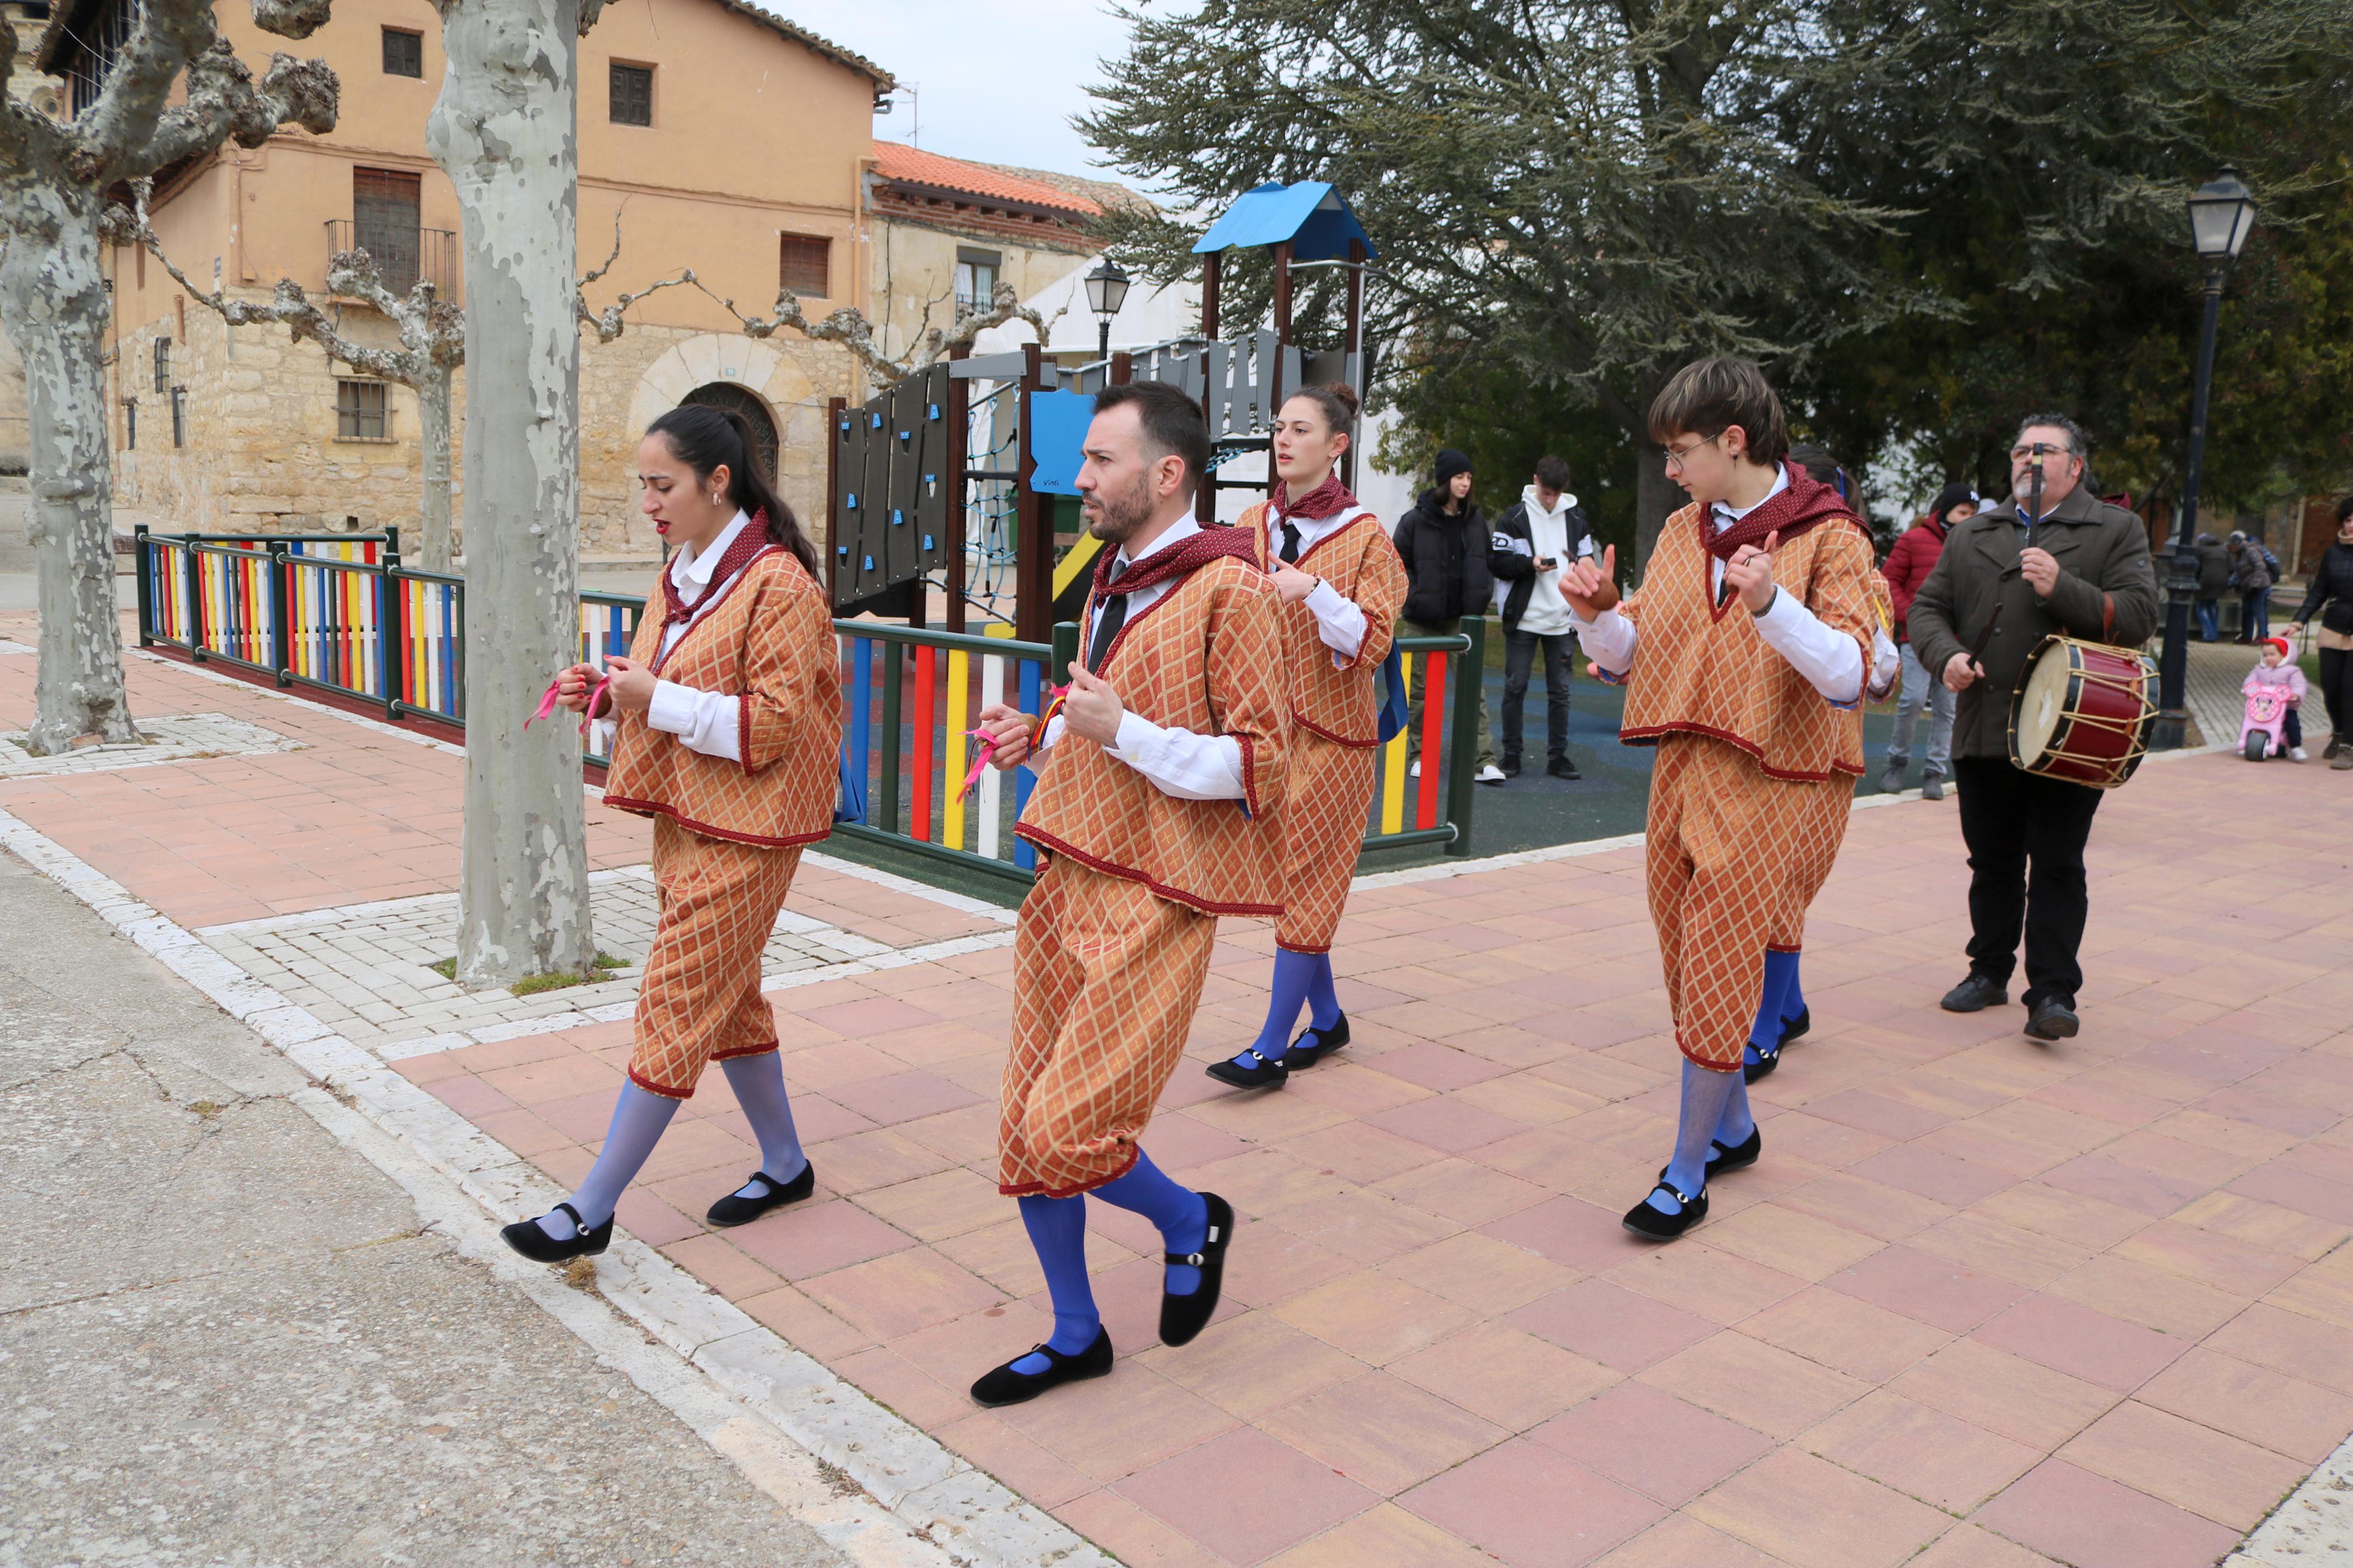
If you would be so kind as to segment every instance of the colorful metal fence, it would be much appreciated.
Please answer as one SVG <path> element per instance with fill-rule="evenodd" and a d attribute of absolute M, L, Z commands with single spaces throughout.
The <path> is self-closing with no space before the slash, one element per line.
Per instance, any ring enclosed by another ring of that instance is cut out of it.
<path fill-rule="evenodd" d="M 140 640 L 251 669 L 283 685 L 302 684 L 380 703 L 391 717 L 422 717 L 462 726 L 466 719 L 464 579 L 401 566 L 395 541 L 229 540 L 153 534 L 139 531 Z M 984 875 L 1027 882 L 1034 872 L 1035 852 L 1012 831 L 1036 782 L 1030 770 L 982 769 L 969 792 L 962 787 L 978 755 L 971 732 L 983 708 L 1001 701 L 1037 714 L 1077 651 L 1077 626 L 1058 625 L 1052 645 L 854 620 L 835 622 L 844 664 L 844 761 L 865 786 L 865 818 L 838 825 L 836 832 Z M 1481 622 L 1466 621 L 1467 635 L 1398 639 L 1409 681 L 1419 661 L 1429 698 L 1419 717 L 1419 754 L 1431 764 L 1411 771 L 1409 735 L 1401 732 L 1380 750 L 1366 849 L 1442 844 L 1451 855 L 1469 854 L 1482 638 Z M 630 647 L 644 604 L 632 596 L 589 592 L 579 602 L 579 657 L 592 664 Z"/>

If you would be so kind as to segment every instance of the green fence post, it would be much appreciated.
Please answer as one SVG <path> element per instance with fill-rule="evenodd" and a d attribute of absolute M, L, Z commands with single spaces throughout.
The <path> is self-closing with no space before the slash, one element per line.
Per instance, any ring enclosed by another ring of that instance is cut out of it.
<path fill-rule="evenodd" d="M 406 663 L 404 629 L 405 596 L 399 590 L 399 582 L 394 575 L 401 564 L 396 543 L 381 551 L 376 577 L 378 598 L 379 662 L 383 700 L 388 719 L 398 719 L 402 678 Z"/>
<path fill-rule="evenodd" d="M 142 649 L 152 646 L 153 605 L 150 575 L 151 568 L 149 546 L 147 541 L 148 524 L 134 524 L 134 557 L 139 641 Z"/>
<path fill-rule="evenodd" d="M 289 591 L 290 554 L 281 547 L 269 551 L 270 610 L 272 624 L 269 642 L 272 671 L 277 685 L 282 689 L 290 686 L 290 644 L 288 627 L 291 595 Z"/>
<path fill-rule="evenodd" d="M 1478 723 L 1483 691 L 1484 618 L 1466 615 L 1460 623 L 1469 647 L 1456 658 L 1451 737 L 1452 763 L 1449 776 L 1448 816 L 1456 832 L 1445 847 L 1449 856 L 1464 857 L 1471 853 L 1472 814 L 1478 763 L 1477 747 Z"/>
<path fill-rule="evenodd" d="M 1079 658 L 1080 627 L 1077 622 L 1059 622 L 1054 625 L 1051 637 L 1052 655 L 1052 667 L 1047 673 L 1045 685 L 1050 687 L 1068 683 L 1070 666 Z"/>
<path fill-rule="evenodd" d="M 206 658 L 206 645 L 200 558 L 197 548 L 197 535 L 186 535 L 183 548 L 188 607 L 189 640 L 192 662 L 205 662 Z"/>

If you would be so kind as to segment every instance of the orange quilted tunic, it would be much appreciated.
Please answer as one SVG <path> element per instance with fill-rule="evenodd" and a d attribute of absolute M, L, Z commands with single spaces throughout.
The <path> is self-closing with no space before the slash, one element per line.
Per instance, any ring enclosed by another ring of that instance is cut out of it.
<path fill-rule="evenodd" d="M 1207 914 L 1273 915 L 1282 912 L 1282 881 L 1271 817 L 1282 798 L 1289 724 L 1282 679 L 1281 603 L 1263 570 L 1227 555 L 1199 567 L 1123 626 L 1100 672 L 1129 710 L 1160 726 L 1235 737 L 1240 744 L 1247 802 L 1182 800 L 1167 795 L 1096 742 L 1066 731 L 1042 758 L 1038 784 L 1016 829 L 1019 836 L 1050 853 L 1066 855 L 1101 872 L 1142 883 L 1155 894 Z"/>
<path fill-rule="evenodd" d="M 701 835 L 771 847 L 807 844 L 828 837 L 839 795 L 838 754 L 841 720 L 839 653 L 824 594 L 796 558 L 778 547 L 759 554 L 723 593 L 721 600 L 686 630 L 665 659 L 657 659 L 661 636 L 659 616 L 649 609 L 640 621 L 630 656 L 665 679 L 700 690 L 735 694 L 739 700 L 740 763 L 692 752 L 673 735 L 650 728 L 643 711 L 620 713 L 606 804 L 648 816 L 666 816 Z"/>
<path fill-rule="evenodd" d="M 1676 512 L 1663 524 L 1641 588 L 1621 609 L 1641 630 L 1627 687 L 1620 740 L 1641 742 L 1680 732 L 1715 737 L 1747 752 L 1768 777 L 1816 782 L 1863 771 L 1861 713 L 1829 704 L 1809 680 L 1766 643 L 1736 595 L 1719 606 L 1712 584 L 1712 561 L 1703 539 L 1703 509 L 1694 504 Z M 1779 545 L 1773 561 L 1775 581 L 1832 629 L 1855 637 L 1867 672 L 1876 616 L 1872 597 L 1873 550 L 1859 528 L 1831 520 Z"/>
<path fill-rule="evenodd" d="M 1303 603 L 1282 605 L 1283 649 L 1293 720 L 1303 729 L 1344 746 L 1371 749 L 1377 744 L 1378 670 L 1388 651 L 1409 588 L 1403 565 L 1390 537 L 1369 511 L 1303 551 L 1297 569 L 1319 577 L 1362 609 L 1367 625 L 1356 658 L 1335 666 L 1335 651 L 1322 640 L 1314 616 Z M 1279 546 L 1270 536 L 1269 507 L 1262 502 L 1246 511 L 1236 525 L 1250 531 L 1261 563 L 1271 570 Z"/>

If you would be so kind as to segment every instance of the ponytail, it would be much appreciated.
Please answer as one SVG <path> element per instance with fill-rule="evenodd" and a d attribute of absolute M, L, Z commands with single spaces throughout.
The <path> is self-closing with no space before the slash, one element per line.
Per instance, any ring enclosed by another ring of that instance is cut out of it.
<path fill-rule="evenodd" d="M 818 554 L 793 511 L 758 469 L 755 443 L 748 422 L 739 411 L 683 404 L 659 416 L 648 428 L 647 435 L 661 435 L 674 454 L 702 480 L 722 465 L 731 472 L 727 499 L 749 517 L 765 517 L 767 541 L 791 552 L 815 581 L 823 582 Z"/>

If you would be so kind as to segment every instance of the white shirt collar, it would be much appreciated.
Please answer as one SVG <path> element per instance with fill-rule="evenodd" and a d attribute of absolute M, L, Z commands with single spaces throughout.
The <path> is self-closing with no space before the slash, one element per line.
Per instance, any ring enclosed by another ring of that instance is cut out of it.
<path fill-rule="evenodd" d="M 1775 482 L 1765 497 L 1749 507 L 1736 510 L 1720 500 L 1713 504 L 1713 515 L 1717 531 L 1729 528 L 1749 513 L 1788 488 L 1789 483 L 1786 466 L 1777 464 Z"/>
<path fill-rule="evenodd" d="M 1131 556 L 1124 545 L 1119 552 L 1115 561 L 1122 565 L 1132 565 L 1136 561 L 1158 552 L 1203 530 L 1190 510 L 1159 536 L 1141 556 Z"/>
<path fill-rule="evenodd" d="M 671 560 L 670 574 L 671 581 L 682 591 L 691 584 L 707 589 L 721 560 L 751 520 L 740 510 L 704 551 L 696 552 L 691 545 L 684 545 Z"/>

